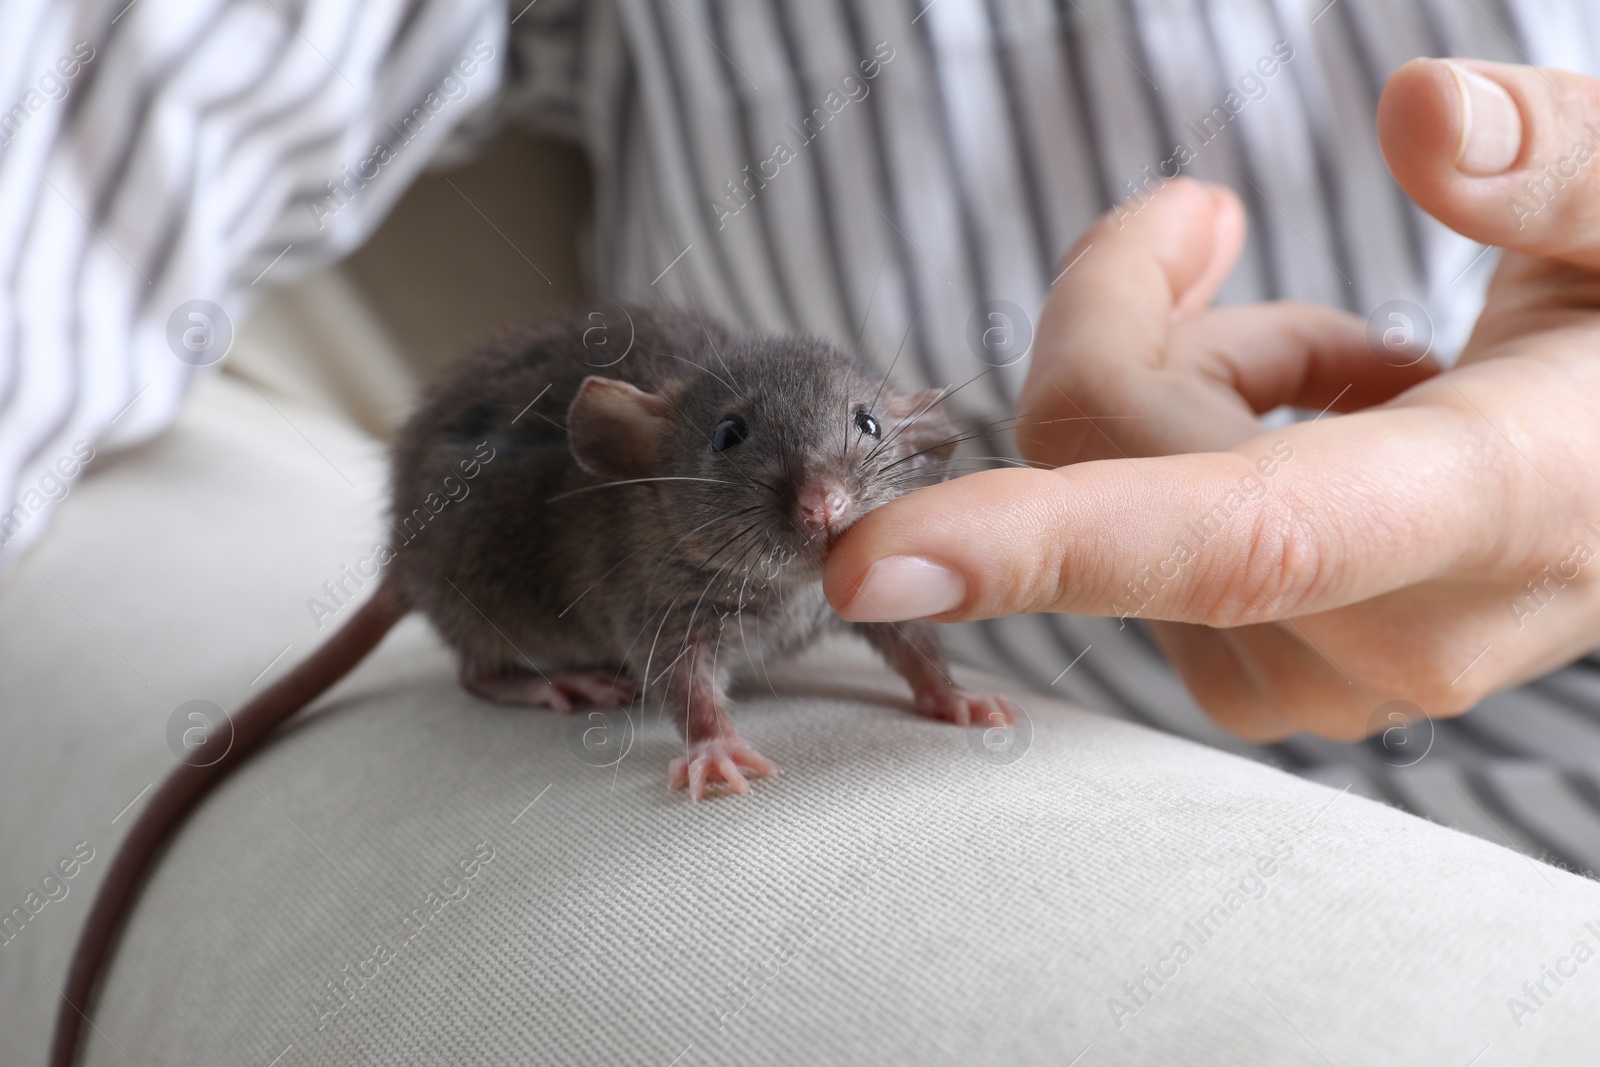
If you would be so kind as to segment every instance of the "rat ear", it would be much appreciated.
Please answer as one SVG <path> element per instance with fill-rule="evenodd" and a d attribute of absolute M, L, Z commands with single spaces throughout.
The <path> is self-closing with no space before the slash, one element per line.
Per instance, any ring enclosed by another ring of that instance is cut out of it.
<path fill-rule="evenodd" d="M 911 462 L 918 467 L 929 462 L 940 462 L 950 459 L 957 446 L 955 430 L 939 403 L 947 389 L 929 389 L 909 396 L 887 394 L 885 409 L 891 423 L 890 432 L 896 432 L 905 455 L 924 453 Z"/>
<path fill-rule="evenodd" d="M 659 395 L 643 391 L 624 381 L 592 375 L 584 379 L 568 411 L 566 423 L 570 451 L 580 467 L 595 476 L 614 481 L 655 476 L 664 468 L 669 438 L 671 406 Z"/>

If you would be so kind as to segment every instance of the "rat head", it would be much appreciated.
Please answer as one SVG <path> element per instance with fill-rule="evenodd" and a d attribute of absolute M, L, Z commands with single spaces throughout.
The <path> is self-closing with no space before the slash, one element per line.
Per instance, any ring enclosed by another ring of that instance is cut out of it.
<path fill-rule="evenodd" d="M 892 392 L 882 378 L 869 375 L 833 346 L 803 337 L 739 341 L 694 363 L 680 362 L 656 393 L 616 379 L 593 376 L 585 379 L 568 412 L 567 427 L 572 455 L 585 471 L 608 480 L 652 479 L 682 540 L 675 553 L 712 566 L 743 559 L 777 560 L 802 574 L 815 574 L 836 538 L 863 514 L 941 476 L 955 447 L 953 430 L 938 404 L 939 389 L 908 396 Z"/>

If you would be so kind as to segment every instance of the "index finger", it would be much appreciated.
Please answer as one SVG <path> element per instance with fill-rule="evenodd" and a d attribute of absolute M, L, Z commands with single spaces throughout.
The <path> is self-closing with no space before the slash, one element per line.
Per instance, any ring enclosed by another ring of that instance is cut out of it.
<path fill-rule="evenodd" d="M 1481 534 L 1485 515 L 1505 514 L 1512 480 L 1493 469 L 1492 449 L 1464 414 L 1442 404 L 1376 409 L 1256 438 L 1232 451 L 1085 463 L 1049 470 L 1007 469 L 976 474 L 917 491 L 865 515 L 837 544 L 828 559 L 824 591 L 841 616 L 854 621 L 966 620 L 1037 611 L 1146 617 L 1226 628 L 1325 611 L 1467 568 L 1483 567 L 1497 546 Z"/>

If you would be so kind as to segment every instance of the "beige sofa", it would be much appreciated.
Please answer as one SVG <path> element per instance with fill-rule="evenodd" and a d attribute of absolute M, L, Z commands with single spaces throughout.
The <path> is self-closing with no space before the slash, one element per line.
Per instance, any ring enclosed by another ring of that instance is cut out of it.
<path fill-rule="evenodd" d="M 422 621 L 408 620 L 328 698 L 211 796 L 164 857 L 133 915 L 91 1021 L 86 1064 L 650 1064 L 835 1064 L 1593 1064 L 1600 1048 L 1600 885 L 1485 842 L 1235 757 L 1016 689 L 1032 735 L 1011 749 L 911 714 L 905 687 L 855 644 L 836 641 L 737 689 L 741 729 L 784 768 L 749 797 L 692 805 L 665 787 L 675 736 L 654 714 L 603 722 L 489 705 L 460 691 L 450 658 Z M 0 1065 L 42 1063 L 66 960 L 93 889 L 147 789 L 174 762 L 168 734 L 177 708 L 199 698 L 233 709 L 324 637 L 305 602 L 383 537 L 383 432 L 455 335 L 508 309 L 537 310 L 538 281 L 473 279 L 477 255 L 514 270 L 502 241 L 563 268 L 543 296 L 577 295 L 567 212 L 507 230 L 456 228 L 461 259 L 407 264 L 405 230 L 443 210 L 431 179 L 357 261 L 267 301 L 244 331 L 230 371 L 203 384 L 174 430 L 130 455 L 98 457 L 72 491 L 51 534 L 1 585 L 0 906 L 43 901 L 0 947 Z M 454 180 L 481 203 L 565 167 L 571 196 L 571 160 L 511 144 Z M 622 755 L 594 745 L 594 729 L 624 741 Z"/>

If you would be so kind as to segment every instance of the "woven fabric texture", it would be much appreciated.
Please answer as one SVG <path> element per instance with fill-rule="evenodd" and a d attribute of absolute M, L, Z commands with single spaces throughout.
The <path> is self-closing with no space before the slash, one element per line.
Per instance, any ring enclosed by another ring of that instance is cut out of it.
<path fill-rule="evenodd" d="M 665 789 L 665 763 L 677 744 L 666 723 L 642 721 L 621 763 L 601 768 L 582 736 L 596 721 L 482 704 L 459 691 L 448 658 L 425 624 L 409 620 L 308 720 L 245 766 L 206 802 L 166 855 L 134 914 L 94 1016 L 85 1063 L 397 1064 L 1068 1063 L 1403 1063 L 1584 1063 L 1596 1042 L 1600 963 L 1574 963 L 1575 942 L 1600 943 L 1600 886 L 1483 841 L 1224 753 L 1019 691 L 1034 731 L 1019 759 L 1003 763 L 977 735 L 911 715 L 906 688 L 849 640 L 827 645 L 737 689 L 740 726 L 785 772 L 746 798 L 693 805 Z M 235 706 L 320 638 L 303 601 L 378 536 L 381 465 L 377 447 L 345 426 L 222 377 L 205 385 L 172 433 L 83 482 L 61 511 L 58 533 L 27 559 L 0 599 L 8 696 L 0 754 L 0 855 L 8 901 L 85 839 L 95 855 L 0 953 L 0 1063 L 40 1063 L 62 973 L 85 906 L 130 816 L 118 811 L 172 764 L 165 733 L 172 711 L 189 698 Z M 1547 967 L 1571 971 L 1522 1013 L 1507 1007 Z"/>

